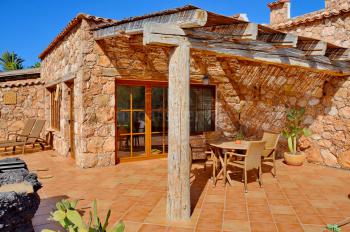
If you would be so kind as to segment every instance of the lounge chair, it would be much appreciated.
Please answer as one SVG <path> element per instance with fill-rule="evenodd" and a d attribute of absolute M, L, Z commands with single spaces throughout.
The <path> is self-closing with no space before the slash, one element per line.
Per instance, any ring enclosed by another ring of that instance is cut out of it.
<path fill-rule="evenodd" d="M 0 144 L 5 143 L 21 141 L 24 141 L 25 137 L 29 136 L 30 133 L 33 127 L 36 120 L 34 119 L 28 119 L 25 123 L 25 124 L 21 132 L 21 133 L 12 132 L 8 133 L 7 138 L 6 140 L 0 141 Z M 13 139 L 9 139 L 12 137 L 14 137 Z"/>
<path fill-rule="evenodd" d="M 45 123 L 45 120 L 36 120 L 36 121 L 29 135 L 28 136 L 24 136 L 23 135 L 24 139 L 20 141 L 15 141 L 3 143 L 0 144 L 0 148 L 13 147 L 14 152 L 15 151 L 15 147 L 18 146 L 22 146 L 22 154 L 24 154 L 26 144 L 27 145 L 35 145 L 37 142 L 44 150 L 44 145 L 42 144 L 46 142 L 44 140 L 40 138 L 40 133 L 41 133 Z"/>
<path fill-rule="evenodd" d="M 247 175 L 248 171 L 254 170 L 256 171 L 256 175 L 260 185 L 261 188 L 262 186 L 262 182 L 261 161 L 261 157 L 265 146 L 265 142 L 263 141 L 254 141 L 250 142 L 249 146 L 245 155 L 239 154 L 232 152 L 228 152 L 226 153 L 227 157 L 234 157 L 232 156 L 243 158 L 242 162 L 238 160 L 236 161 L 228 161 L 226 165 L 229 166 L 237 167 L 241 169 L 243 169 L 244 188 L 246 193 L 248 192 L 247 185 Z"/>
<path fill-rule="evenodd" d="M 265 144 L 265 148 L 262 155 L 262 162 L 267 161 L 269 161 L 268 160 L 273 162 L 273 167 L 274 171 L 273 172 L 273 176 L 276 177 L 277 173 L 275 157 L 276 155 L 276 150 L 280 135 L 279 133 L 265 132 L 264 132 L 263 136 L 262 141 L 266 142 Z"/>

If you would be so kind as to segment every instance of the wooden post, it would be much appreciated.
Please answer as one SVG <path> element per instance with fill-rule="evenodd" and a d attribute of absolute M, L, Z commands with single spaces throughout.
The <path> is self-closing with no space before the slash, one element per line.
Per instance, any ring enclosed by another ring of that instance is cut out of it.
<path fill-rule="evenodd" d="M 178 46 L 173 48 L 170 56 L 168 81 L 169 85 L 168 90 L 168 116 L 169 120 L 168 135 L 168 178 L 167 213 L 168 219 L 172 221 L 181 221 L 190 219 L 191 206 L 190 199 L 190 158 L 189 135 L 190 131 L 189 124 L 189 103 L 190 71 L 190 51 L 188 43 L 183 43 Z"/>

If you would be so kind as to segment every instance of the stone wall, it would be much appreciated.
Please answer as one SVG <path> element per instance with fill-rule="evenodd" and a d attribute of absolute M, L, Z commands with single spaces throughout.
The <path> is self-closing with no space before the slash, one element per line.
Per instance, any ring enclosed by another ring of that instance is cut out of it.
<path fill-rule="evenodd" d="M 50 123 L 51 119 L 50 92 L 48 88 L 59 85 L 61 90 L 60 125 L 59 130 L 54 130 L 53 135 L 54 133 L 53 147 L 58 153 L 65 156 L 69 155 L 70 142 L 69 141 L 69 116 L 70 108 L 67 81 L 74 81 L 74 116 L 76 160 L 77 163 L 81 162 L 81 148 L 80 143 L 81 139 L 83 111 L 82 104 L 82 98 L 81 83 L 83 75 L 83 56 L 84 42 L 86 39 L 86 30 L 90 29 L 83 20 L 83 21 L 71 30 L 58 45 L 54 47 L 50 53 L 43 59 L 41 66 L 41 77 L 46 81 L 45 98 L 45 117 L 47 121 L 46 128 L 52 130 Z"/>
<path fill-rule="evenodd" d="M 327 18 L 323 18 L 322 20 L 317 20 L 290 27 L 284 28 L 278 28 L 281 30 L 288 32 L 295 33 L 302 36 L 323 40 L 336 45 L 346 47 L 350 47 L 350 13 L 344 13 L 342 14 Z"/>
<path fill-rule="evenodd" d="M 314 133 L 312 139 L 302 141 L 302 144 L 305 148 L 311 161 L 333 166 L 350 168 L 350 163 L 344 164 L 350 160 L 350 149 L 349 140 L 350 132 L 349 128 L 350 110 L 348 101 L 350 96 L 349 88 L 350 82 L 347 77 L 340 81 L 338 78 L 331 78 L 324 87 L 326 94 L 321 102 L 324 108 L 324 114 L 318 116 L 316 121 L 311 124 L 311 128 Z M 295 33 L 302 36 L 323 40 L 336 45 L 350 48 L 350 12 L 333 13 L 337 10 L 346 9 L 349 7 L 350 0 L 326 0 L 326 9 L 323 11 L 313 12 L 304 16 L 300 16 L 288 21 L 286 25 L 277 25 L 277 29 L 287 32 Z M 326 11 L 330 11 L 330 15 L 323 17 Z M 289 23 L 294 22 L 294 24 Z"/>
<path fill-rule="evenodd" d="M 26 119 L 34 118 L 43 119 L 44 117 L 44 106 L 43 102 L 44 98 L 44 90 L 42 81 L 22 80 L 24 81 L 5 82 L 0 84 L 0 140 L 6 139 L 8 132 L 19 132 L 23 129 L 24 123 Z M 9 92 L 16 92 L 16 104 L 8 105 L 4 103 L 4 93 Z"/>
<path fill-rule="evenodd" d="M 290 0 L 279 0 L 277 1 L 272 3 L 268 5 L 270 9 L 270 23 L 273 24 L 277 24 L 282 23 L 286 21 L 290 18 Z"/>
<path fill-rule="evenodd" d="M 325 5 L 327 10 L 340 9 L 349 8 L 350 6 L 350 1 L 348 0 L 325 0 Z"/>

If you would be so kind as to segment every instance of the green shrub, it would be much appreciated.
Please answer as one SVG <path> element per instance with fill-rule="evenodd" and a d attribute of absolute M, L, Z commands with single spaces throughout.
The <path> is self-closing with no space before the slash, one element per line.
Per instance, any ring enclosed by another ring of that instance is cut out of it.
<path fill-rule="evenodd" d="M 97 209 L 97 203 L 95 199 L 93 202 L 93 214 L 90 210 L 89 215 L 89 219 L 88 224 L 84 222 L 80 213 L 76 210 L 76 206 L 79 201 L 74 201 L 62 200 L 56 204 L 56 210 L 51 213 L 51 219 L 59 223 L 66 231 L 71 232 L 123 232 L 125 227 L 124 223 L 120 222 L 111 229 L 107 229 L 109 219 L 111 212 L 109 209 L 103 224 L 101 220 L 98 216 Z M 41 232 L 56 232 L 54 231 L 45 229 Z"/>

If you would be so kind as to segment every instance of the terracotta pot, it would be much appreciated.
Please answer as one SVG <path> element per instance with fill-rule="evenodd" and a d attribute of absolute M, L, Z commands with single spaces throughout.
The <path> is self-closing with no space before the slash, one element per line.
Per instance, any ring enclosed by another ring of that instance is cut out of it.
<path fill-rule="evenodd" d="M 288 152 L 285 152 L 284 154 L 284 158 L 285 162 L 289 165 L 297 166 L 301 166 L 304 162 L 306 158 L 306 155 L 302 152 L 298 152 L 295 155 Z"/>
<path fill-rule="evenodd" d="M 235 140 L 235 142 L 234 140 L 235 144 L 241 144 L 241 140 Z"/>

